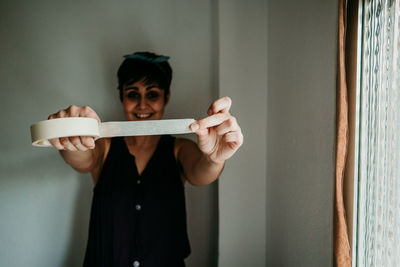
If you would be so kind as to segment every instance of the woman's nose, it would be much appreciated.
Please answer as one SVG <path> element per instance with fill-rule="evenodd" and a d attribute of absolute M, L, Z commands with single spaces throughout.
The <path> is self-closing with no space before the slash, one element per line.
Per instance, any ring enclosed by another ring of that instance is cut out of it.
<path fill-rule="evenodd" d="M 140 98 L 139 107 L 142 109 L 146 108 L 147 104 L 146 98 L 143 96 Z"/>

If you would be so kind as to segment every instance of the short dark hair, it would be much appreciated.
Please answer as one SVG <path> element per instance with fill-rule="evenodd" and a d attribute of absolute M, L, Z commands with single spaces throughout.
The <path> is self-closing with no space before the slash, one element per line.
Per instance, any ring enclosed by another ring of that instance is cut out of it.
<path fill-rule="evenodd" d="M 123 101 L 123 86 L 131 84 L 136 82 L 142 80 L 148 85 L 156 83 L 159 88 L 164 90 L 165 100 L 170 91 L 170 86 L 172 78 L 172 69 L 168 61 L 169 57 L 158 55 L 154 53 L 148 52 L 137 52 L 132 54 L 124 56 L 125 60 L 121 64 L 119 68 L 117 73 L 118 79 L 118 87 L 120 95 L 120 100 Z"/>

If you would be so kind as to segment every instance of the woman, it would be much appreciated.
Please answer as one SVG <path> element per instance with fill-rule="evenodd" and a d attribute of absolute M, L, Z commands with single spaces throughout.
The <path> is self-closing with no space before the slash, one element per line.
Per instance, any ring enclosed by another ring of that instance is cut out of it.
<path fill-rule="evenodd" d="M 184 266 L 184 259 L 191 253 L 186 228 L 186 216 L 184 192 L 184 185 L 186 181 L 194 185 L 208 185 L 218 178 L 223 168 L 225 160 L 231 157 L 242 144 L 243 138 L 240 128 L 235 118 L 230 115 L 229 111 L 231 104 L 230 98 L 225 97 L 213 102 L 208 111 L 208 117 L 193 123 L 190 127 L 193 132 L 197 134 L 197 144 L 188 139 L 172 137 L 168 135 L 158 136 L 138 136 L 115 138 L 104 138 L 96 141 L 91 137 L 80 136 L 50 140 L 51 144 L 58 149 L 66 162 L 78 172 L 90 172 L 95 185 L 90 220 L 89 235 L 84 266 L 169 266 L 173 267 Z M 169 101 L 172 70 L 166 57 L 147 52 L 139 52 L 126 56 L 118 71 L 119 93 L 126 119 L 130 121 L 153 120 L 162 119 L 165 107 Z M 68 117 L 90 117 L 101 121 L 97 114 L 89 107 L 72 106 L 49 116 L 49 119 Z"/>

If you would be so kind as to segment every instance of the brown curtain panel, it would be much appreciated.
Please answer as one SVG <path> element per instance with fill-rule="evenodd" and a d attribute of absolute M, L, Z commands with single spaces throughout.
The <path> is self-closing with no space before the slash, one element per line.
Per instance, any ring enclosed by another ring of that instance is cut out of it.
<path fill-rule="evenodd" d="M 351 257 L 349 240 L 346 219 L 346 215 L 344 205 L 343 188 L 343 184 L 346 162 L 348 151 L 348 134 L 349 130 L 348 113 L 348 99 L 346 79 L 345 56 L 346 24 L 347 0 L 339 0 L 338 27 L 338 53 L 337 76 L 337 119 L 336 154 L 335 193 L 335 212 L 334 216 L 335 220 L 334 228 L 334 238 L 335 242 L 334 247 L 334 257 L 336 266 L 351 267 Z"/>

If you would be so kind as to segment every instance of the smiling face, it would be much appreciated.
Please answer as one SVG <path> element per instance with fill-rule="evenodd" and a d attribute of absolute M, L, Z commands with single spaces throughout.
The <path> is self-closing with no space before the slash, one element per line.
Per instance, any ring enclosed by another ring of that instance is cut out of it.
<path fill-rule="evenodd" d="M 157 120 L 162 119 L 164 113 L 164 109 L 169 99 L 169 94 L 165 97 L 165 91 L 158 87 L 157 83 L 150 84 L 146 84 L 143 79 L 139 81 L 128 85 L 123 85 L 123 97 L 122 101 L 124 109 L 125 116 L 127 120 L 133 121 L 144 120 Z"/>

